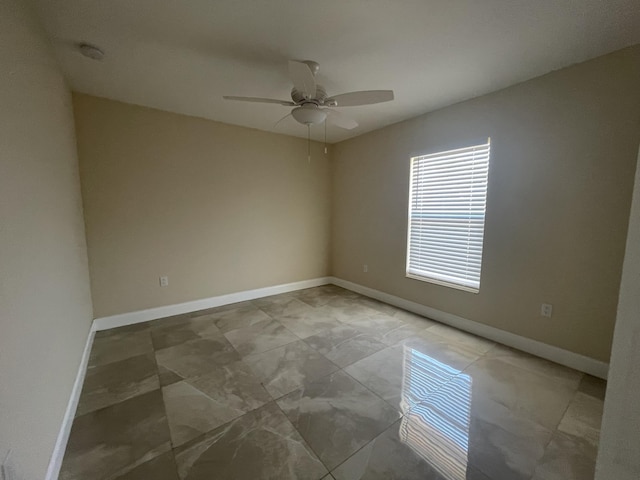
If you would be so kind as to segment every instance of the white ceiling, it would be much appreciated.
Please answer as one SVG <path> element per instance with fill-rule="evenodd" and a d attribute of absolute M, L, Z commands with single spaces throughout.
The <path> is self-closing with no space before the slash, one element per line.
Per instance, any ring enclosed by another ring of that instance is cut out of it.
<path fill-rule="evenodd" d="M 131 103 L 266 130 L 289 111 L 290 107 L 223 101 L 222 94 L 290 99 L 291 84 L 287 74 L 287 59 L 310 59 L 321 63 L 317 79 L 333 95 L 353 90 L 394 89 L 396 100 L 387 104 L 341 108 L 361 124 L 352 132 L 328 127 L 329 142 L 340 141 L 456 102 L 496 90 L 572 64 L 640 42 L 640 1 L 632 0 L 206 0 L 32 0 L 51 38 L 64 71 L 74 90 Z M 80 56 L 74 45 L 82 40 L 101 47 L 107 55 L 101 63 Z M 278 125 L 277 132 L 306 138 L 306 128 L 290 118 Z M 323 139 L 323 126 L 312 127 L 312 138 Z"/>

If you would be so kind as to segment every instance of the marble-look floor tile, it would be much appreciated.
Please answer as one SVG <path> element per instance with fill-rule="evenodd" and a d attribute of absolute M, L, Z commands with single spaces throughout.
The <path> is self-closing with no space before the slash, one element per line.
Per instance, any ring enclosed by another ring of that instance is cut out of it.
<path fill-rule="evenodd" d="M 174 448 L 180 445 L 269 402 L 271 398 L 247 365 L 242 362 L 237 362 L 218 367 L 210 373 L 173 384 L 163 389 L 163 394 Z"/>
<path fill-rule="evenodd" d="M 275 318 L 294 334 L 301 338 L 305 338 L 329 329 L 342 325 L 342 323 L 332 317 L 324 311 L 310 307 L 309 310 L 303 310 L 296 313 L 292 313 L 285 315 L 280 315 Z"/>
<path fill-rule="evenodd" d="M 142 464 L 125 474 L 112 480 L 179 480 L 174 456 L 172 450 L 158 456 Z"/>
<path fill-rule="evenodd" d="M 582 379 L 579 386 L 578 391 L 599 399 L 604 401 L 606 391 L 607 381 L 585 374 Z"/>
<path fill-rule="evenodd" d="M 597 453 L 597 448 L 585 440 L 560 432 L 556 432 L 552 439 L 536 469 L 532 480 L 590 480 L 594 478 Z"/>
<path fill-rule="evenodd" d="M 156 358 L 159 368 L 161 367 L 183 378 L 187 378 L 199 375 L 207 372 L 218 366 L 236 361 L 241 358 L 222 334 L 214 336 L 190 341 L 171 347 L 156 351 Z"/>
<path fill-rule="evenodd" d="M 409 324 L 403 324 L 403 325 L 388 331 L 384 334 L 378 335 L 378 338 L 384 343 L 389 346 L 394 345 L 412 336 L 420 334 L 425 329 L 421 327 L 415 325 Z"/>
<path fill-rule="evenodd" d="M 360 318 L 348 323 L 350 326 L 368 334 L 380 336 L 401 327 L 406 326 L 406 324 L 400 320 L 392 316 L 380 314 L 373 316 Z"/>
<path fill-rule="evenodd" d="M 116 478 L 163 453 L 170 451 L 171 446 L 168 426 L 161 393 L 158 389 L 109 407 L 75 418 L 71 431 L 60 474 L 60 480 L 98 480 Z"/>
<path fill-rule="evenodd" d="M 600 430 L 603 412 L 604 401 L 578 391 L 573 399 L 559 425 L 557 430 L 586 440 L 596 447 L 599 443 Z"/>
<path fill-rule="evenodd" d="M 582 373 L 577 371 L 550 361 L 498 344 L 486 353 L 486 358 L 496 358 L 507 363 L 520 367 L 539 374 L 548 376 L 553 379 L 564 382 L 568 385 L 577 387 L 583 375 Z"/>
<path fill-rule="evenodd" d="M 345 367 L 361 359 L 387 347 L 387 345 L 383 343 L 377 338 L 371 335 L 362 332 L 348 325 L 342 325 L 304 339 L 306 343 L 336 364 L 341 367 Z"/>
<path fill-rule="evenodd" d="M 359 302 L 357 298 L 341 297 L 335 297 L 323 306 L 317 308 L 326 312 L 326 313 L 340 321 L 346 323 L 362 318 L 380 315 L 379 311 L 364 305 Z"/>
<path fill-rule="evenodd" d="M 438 335 L 444 338 L 452 344 L 458 345 L 463 348 L 472 352 L 482 355 L 486 353 L 495 346 L 495 342 L 474 335 L 440 323 L 437 323 L 428 329 L 428 333 Z"/>
<path fill-rule="evenodd" d="M 299 340 L 299 338 L 287 329 L 280 323 L 274 320 L 264 320 L 253 325 L 228 332 L 224 335 L 237 351 L 243 356 L 264 352 L 277 347 Z"/>
<path fill-rule="evenodd" d="M 399 319 L 405 323 L 411 325 L 425 329 L 437 324 L 438 322 L 414 313 L 402 309 L 398 309 L 394 314 L 394 317 Z"/>
<path fill-rule="evenodd" d="M 157 365 L 160 384 L 162 386 L 167 386 L 182 380 L 184 378 L 161 365 Z"/>
<path fill-rule="evenodd" d="M 182 317 L 169 322 L 161 320 L 157 320 L 151 323 L 151 334 L 154 348 L 158 350 L 181 344 L 187 341 L 210 337 L 220 335 L 220 331 L 212 320 L 207 317 L 194 317 L 182 316 Z"/>
<path fill-rule="evenodd" d="M 357 298 L 358 294 L 334 285 L 327 285 L 325 286 L 302 290 L 295 293 L 296 298 L 313 307 L 319 307 L 327 304 L 332 300 L 342 298 Z"/>
<path fill-rule="evenodd" d="M 442 452 L 439 440 L 444 434 L 421 436 L 421 434 L 428 431 L 428 427 L 423 428 L 407 423 L 404 419 L 398 421 L 343 463 L 332 472 L 336 480 L 387 480 L 391 479 L 406 480 L 490 480 L 486 476 L 467 464 L 465 450 L 460 446 L 458 456 L 446 456 L 454 452 Z"/>
<path fill-rule="evenodd" d="M 274 403 L 270 403 L 224 425 L 176 451 L 176 459 L 181 480 L 210 480 L 214 478 L 240 480 L 275 479 L 284 480 L 318 480 L 326 475 L 327 471 L 300 435 Z"/>
<path fill-rule="evenodd" d="M 358 304 L 365 306 L 378 312 L 387 315 L 393 316 L 399 309 L 396 307 L 369 297 L 363 296 L 359 296 L 356 300 Z"/>
<path fill-rule="evenodd" d="M 103 365 L 114 362 L 126 359 L 131 357 L 153 352 L 153 348 L 149 328 L 146 323 L 144 324 L 123 327 L 97 332 L 95 335 L 89 360 L 88 365 L 93 366 Z"/>
<path fill-rule="evenodd" d="M 430 332 L 429 328 L 414 335 L 410 336 L 398 342 L 398 345 L 404 345 L 427 355 L 437 361 L 452 368 L 459 370 L 463 370 L 482 356 L 475 351 L 471 351 L 464 346 L 451 341 L 439 335 Z"/>
<path fill-rule="evenodd" d="M 307 383 L 301 388 L 279 399 L 277 403 L 303 437 L 327 467 L 331 470 L 388 427 L 400 417 L 399 413 L 389 405 L 346 374 L 339 371 L 314 381 Z"/>
<path fill-rule="evenodd" d="M 271 297 L 267 297 L 262 299 L 254 300 L 257 306 L 271 317 L 276 318 L 283 315 L 289 315 L 307 311 L 313 308 L 309 305 L 296 298 L 293 293 Z"/>
<path fill-rule="evenodd" d="M 346 372 L 368 388 L 402 412 L 406 412 L 412 406 L 423 401 L 455 376 L 461 373 L 460 371 L 433 358 L 424 352 L 425 348 L 425 343 L 418 343 L 412 345 L 398 345 L 384 349 L 365 358 L 345 368 Z"/>
<path fill-rule="evenodd" d="M 576 386 L 571 383 L 556 381 L 545 375 L 541 375 L 494 358 L 482 358 L 466 369 L 465 373 L 473 377 L 474 397 L 489 398 L 513 411 L 516 415 L 528 418 L 549 429 L 555 429 L 559 423 L 566 409 L 574 395 Z"/>
<path fill-rule="evenodd" d="M 337 290 L 328 288 L 329 287 L 339 288 L 337 287 L 328 285 L 321 287 L 317 287 L 301 290 L 294 292 L 295 298 L 312 307 L 319 307 L 324 305 L 334 298 L 339 298 L 341 293 Z"/>
<path fill-rule="evenodd" d="M 87 370 L 81 394 L 75 416 L 79 416 L 114 404 L 156 389 L 160 388 L 155 359 L 153 353 L 149 353 L 102 365 L 90 367 Z"/>
<path fill-rule="evenodd" d="M 234 309 L 229 309 L 218 312 L 214 312 L 203 316 L 193 317 L 199 319 L 208 319 L 214 322 L 217 327 L 224 333 L 237 329 L 253 325 L 259 322 L 271 318 L 263 311 L 252 304 L 246 304 L 242 306 Z"/>
<path fill-rule="evenodd" d="M 493 479 L 526 480 L 530 479 L 538 462 L 543 456 L 545 448 L 552 436 L 552 431 L 524 417 L 517 415 L 512 411 L 504 406 L 492 400 L 475 396 L 471 386 L 470 424 L 468 442 L 468 455 L 469 463 Z M 454 408 L 447 406 L 448 410 L 454 412 Z"/>
<path fill-rule="evenodd" d="M 269 393 L 275 398 L 285 395 L 302 386 L 306 382 L 311 381 L 334 372 L 339 368 L 302 341 L 297 341 L 269 351 L 247 357 L 244 360 L 261 380 Z"/>

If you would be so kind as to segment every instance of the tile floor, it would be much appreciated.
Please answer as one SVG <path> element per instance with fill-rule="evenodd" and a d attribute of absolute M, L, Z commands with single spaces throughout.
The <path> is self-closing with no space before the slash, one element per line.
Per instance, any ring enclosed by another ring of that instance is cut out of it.
<path fill-rule="evenodd" d="M 102 480 L 320 479 L 521 480 L 590 480 L 593 476 L 605 390 L 603 381 L 480 338 L 331 285 L 96 333 L 90 363 L 59 478 L 66 480 Z"/>

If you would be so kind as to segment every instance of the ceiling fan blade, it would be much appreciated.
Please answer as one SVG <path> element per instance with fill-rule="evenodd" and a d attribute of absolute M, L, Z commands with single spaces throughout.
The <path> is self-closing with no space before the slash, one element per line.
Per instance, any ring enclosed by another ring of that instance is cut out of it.
<path fill-rule="evenodd" d="M 372 90 L 370 91 L 361 91 L 351 92 L 334 96 L 326 100 L 325 103 L 335 102 L 337 107 L 350 106 L 359 106 L 380 103 L 390 101 L 394 99 L 394 94 L 392 90 Z"/>
<path fill-rule="evenodd" d="M 295 87 L 300 93 L 307 98 L 315 98 L 316 92 L 316 83 L 314 75 L 309 66 L 305 63 L 293 60 L 289 60 L 289 73 L 292 81 Z"/>
<path fill-rule="evenodd" d="M 252 97 L 228 96 L 222 96 L 226 100 L 242 101 L 246 102 L 261 103 L 277 104 L 285 106 L 295 106 L 296 104 L 290 101 L 279 100 L 266 98 Z"/>
<path fill-rule="evenodd" d="M 351 118 L 335 110 L 325 108 L 321 110 L 326 112 L 329 121 L 335 125 L 341 128 L 349 130 L 353 129 L 358 127 L 358 123 Z"/>

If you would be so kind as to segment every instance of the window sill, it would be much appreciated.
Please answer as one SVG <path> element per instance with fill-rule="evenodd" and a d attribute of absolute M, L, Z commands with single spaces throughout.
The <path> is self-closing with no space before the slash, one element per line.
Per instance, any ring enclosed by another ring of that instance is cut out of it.
<path fill-rule="evenodd" d="M 406 278 L 434 284 L 459 290 L 475 294 L 479 294 L 479 289 L 474 288 L 456 284 L 431 278 L 408 273 L 406 273 Z"/>

